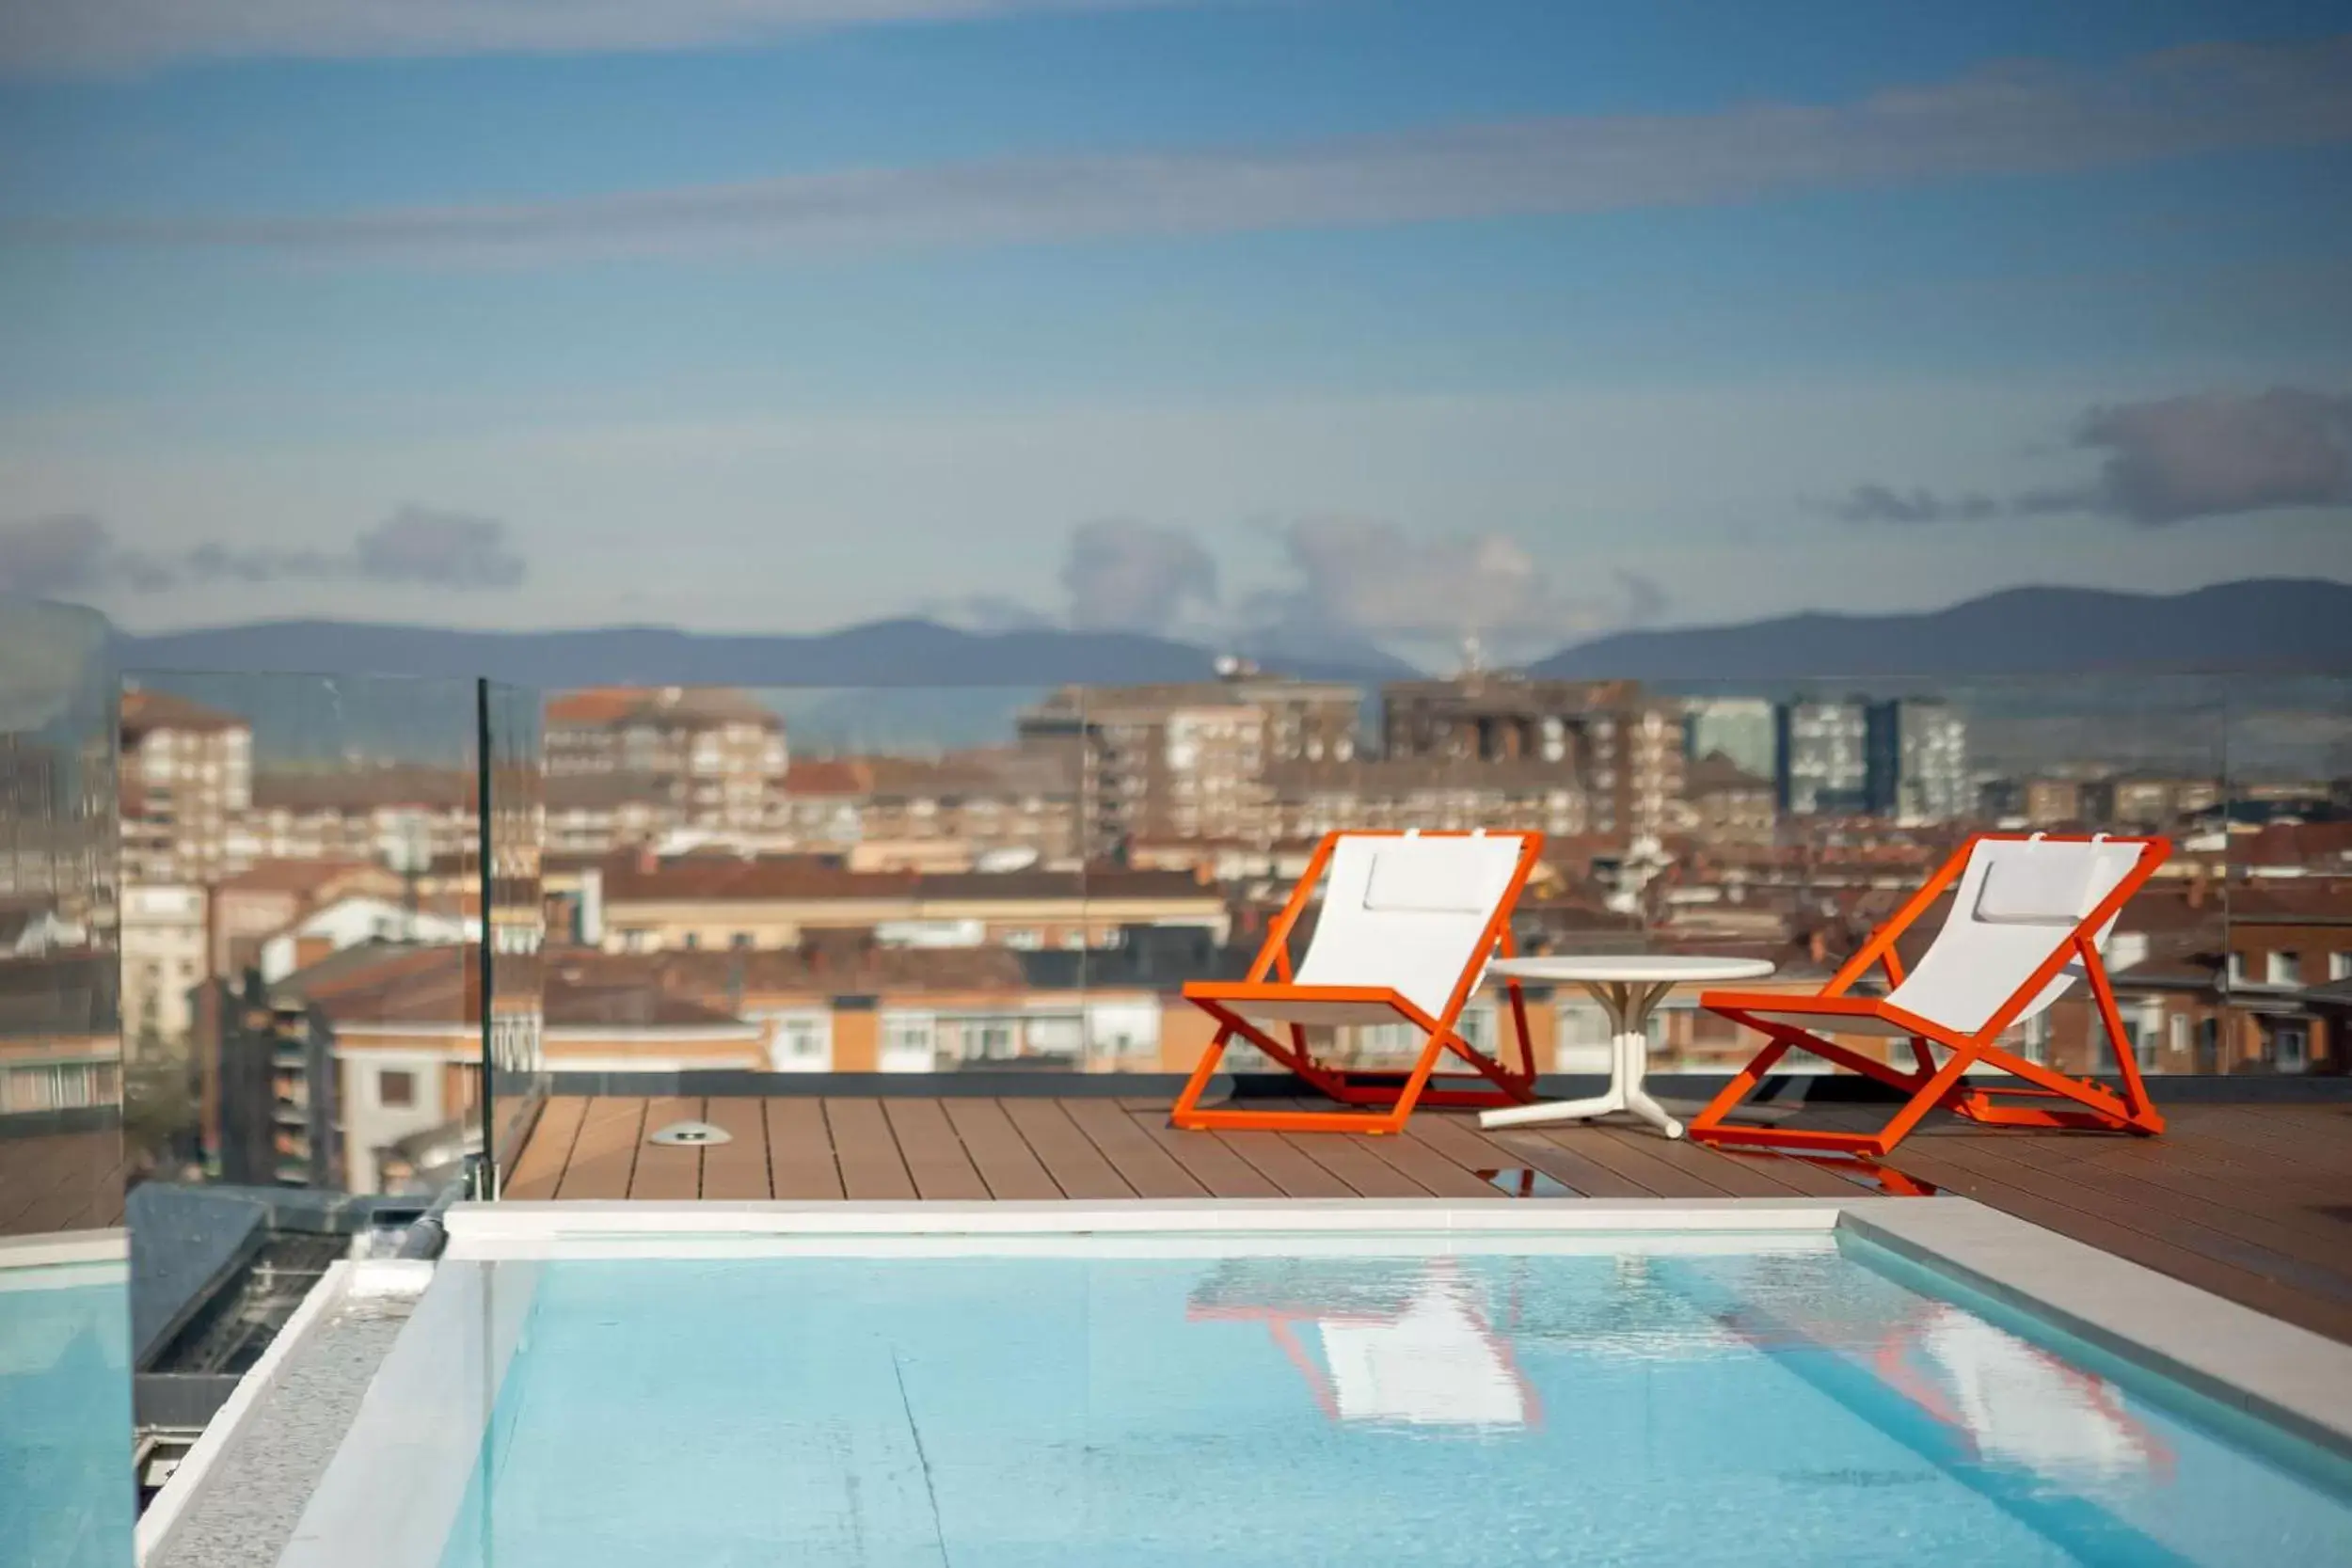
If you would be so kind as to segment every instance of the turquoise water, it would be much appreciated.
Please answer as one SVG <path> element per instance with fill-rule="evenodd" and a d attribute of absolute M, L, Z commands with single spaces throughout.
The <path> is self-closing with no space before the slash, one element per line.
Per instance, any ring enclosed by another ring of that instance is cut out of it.
<path fill-rule="evenodd" d="M 2338 1563 L 2352 1561 L 2352 1511 L 2331 1460 L 2246 1445 L 2067 1363 L 1978 1316 L 1911 1290 L 1827 1246 L 1804 1252 L 1308 1259 L 823 1259 L 563 1262 L 546 1266 L 445 1568 L 606 1568 L 625 1564 L 1089 1565 L 1507 1564 Z"/>
<path fill-rule="evenodd" d="M 132 1561 L 135 1506 L 127 1315 L 121 1268 L 62 1267 L 12 1269 L 0 1274 L 0 1563 L 12 1568 L 121 1568 Z"/>

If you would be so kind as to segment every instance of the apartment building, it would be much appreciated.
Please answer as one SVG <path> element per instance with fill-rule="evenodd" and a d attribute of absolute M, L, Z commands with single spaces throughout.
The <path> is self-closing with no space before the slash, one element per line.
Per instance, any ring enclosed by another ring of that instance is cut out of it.
<path fill-rule="evenodd" d="M 549 853 L 599 856 L 639 845 L 660 843 L 685 826 L 684 813 L 651 777 L 622 773 L 566 773 L 550 775 L 545 780 L 546 847 Z"/>
<path fill-rule="evenodd" d="M 1775 840 L 1778 815 L 1775 789 L 1770 778 L 1747 771 L 1724 752 L 1718 751 L 1704 754 L 1689 766 L 1683 793 L 1688 805 L 1683 823 L 1691 834 L 1706 845 L 1740 844 L 1769 845 Z"/>
<path fill-rule="evenodd" d="M 273 860 L 259 862 L 210 890 L 210 925 L 206 974 L 230 976 L 260 961 L 262 943 L 316 909 L 342 898 L 364 895 L 388 900 L 405 900 L 410 891 L 402 879 L 380 865 L 356 861 L 314 860 Z"/>
<path fill-rule="evenodd" d="M 1533 831 L 1559 837 L 1580 835 L 1591 830 L 1591 800 L 1570 773 L 1540 763 L 1502 762 L 1473 766 L 1439 758 L 1281 764 L 1268 771 L 1282 841 L 1309 841 L 1341 829 L 1459 831 L 1477 829 Z"/>
<path fill-rule="evenodd" d="M 936 760 L 872 756 L 855 762 L 864 793 L 854 802 L 854 836 L 850 861 L 853 868 L 966 870 L 995 857 L 1024 851 L 1047 863 L 1071 863 L 1078 858 L 1079 807 L 1076 767 L 1066 753 L 991 750 L 949 753 Z M 787 795 L 796 807 L 803 800 L 787 774 Z"/>
<path fill-rule="evenodd" d="M 206 884 L 242 868 L 241 849 L 232 844 L 231 828 L 250 808 L 253 779 L 251 728 L 245 720 L 165 692 L 137 689 L 125 690 L 120 703 L 122 875 L 127 883 Z"/>
<path fill-rule="evenodd" d="M 126 1050 L 135 1053 L 150 1044 L 175 1045 L 187 1039 L 194 1019 L 193 994 L 210 974 L 210 901 L 207 889 L 194 885 L 137 883 L 123 889 L 119 904 L 119 942 L 121 970 L 121 1021 Z"/>
<path fill-rule="evenodd" d="M 118 1104 L 121 1101 L 120 1041 L 117 1031 L 119 971 L 114 951 L 85 946 L 31 956 L 0 956 L 0 1117 L 72 1111 Z M 87 1223 L 106 1223 L 114 1217 L 101 1215 Z"/>
<path fill-rule="evenodd" d="M 1586 802 L 1586 820 L 1592 832 L 1632 837 L 1664 832 L 1682 789 L 1685 742 L 1681 713 L 1670 705 L 1645 699 L 1635 682 L 1544 680 L 1505 673 L 1474 672 L 1451 679 L 1389 683 L 1382 690 L 1382 727 L 1386 757 L 1449 762 L 1467 769 L 1499 766 L 1543 767 L 1573 784 Z"/>
<path fill-rule="evenodd" d="M 939 874 L 856 871 L 812 858 L 689 856 L 664 862 L 648 857 L 610 862 L 596 871 L 595 928 L 582 931 L 582 941 L 614 953 L 792 949 L 818 932 L 861 932 L 890 945 L 938 947 L 1087 948 L 1113 943 L 1127 926 L 1186 926 L 1224 932 L 1229 917 L 1219 890 L 1184 873 L 1105 866 L 1080 871 L 1032 870 Z"/>
<path fill-rule="evenodd" d="M 639 781 L 650 799 L 673 807 L 686 828 L 737 835 L 757 834 L 771 825 L 777 790 L 789 763 L 783 721 L 745 692 L 727 689 L 668 687 L 649 689 L 595 689 L 552 697 L 546 705 L 543 748 L 551 791 L 556 779 L 625 775 Z"/>
<path fill-rule="evenodd" d="M 251 807 L 231 828 L 239 866 L 263 861 L 372 862 L 403 871 L 420 871 L 434 862 L 471 856 L 478 848 L 475 774 L 467 769 L 400 764 L 356 768 L 263 771 L 252 781 Z"/>
<path fill-rule="evenodd" d="M 1073 775 L 1086 839 L 1081 853 L 1109 852 L 1139 841 L 1203 838 L 1270 844 L 1279 828 L 1263 772 L 1275 763 L 1348 761 L 1358 755 L 1361 694 L 1354 686 L 1265 677 L 1238 665 L 1217 681 L 1120 688 L 1065 689 L 1018 716 L 1017 730 L 1024 751 L 1066 761 Z"/>

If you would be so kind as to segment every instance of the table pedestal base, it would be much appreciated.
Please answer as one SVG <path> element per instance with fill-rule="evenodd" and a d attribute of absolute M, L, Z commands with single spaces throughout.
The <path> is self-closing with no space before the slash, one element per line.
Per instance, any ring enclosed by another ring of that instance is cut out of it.
<path fill-rule="evenodd" d="M 1656 1128 L 1670 1139 L 1681 1138 L 1685 1128 L 1648 1096 L 1644 1087 L 1648 1042 L 1646 1031 L 1650 1016 L 1671 987 L 1663 983 L 1586 982 L 1586 987 L 1602 1006 L 1614 1031 L 1611 1044 L 1612 1067 L 1610 1087 L 1601 1095 L 1579 1101 L 1529 1105 L 1486 1112 L 1480 1117 L 1482 1128 L 1490 1129 L 1581 1120 L 1625 1111 Z"/>

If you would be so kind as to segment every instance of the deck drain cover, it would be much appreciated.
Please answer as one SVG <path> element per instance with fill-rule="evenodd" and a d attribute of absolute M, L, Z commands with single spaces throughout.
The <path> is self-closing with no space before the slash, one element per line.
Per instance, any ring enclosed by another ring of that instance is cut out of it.
<path fill-rule="evenodd" d="M 731 1142 L 731 1134 L 722 1128 L 702 1121 L 683 1121 L 666 1126 L 649 1134 L 647 1143 L 668 1146 L 706 1146 Z"/>

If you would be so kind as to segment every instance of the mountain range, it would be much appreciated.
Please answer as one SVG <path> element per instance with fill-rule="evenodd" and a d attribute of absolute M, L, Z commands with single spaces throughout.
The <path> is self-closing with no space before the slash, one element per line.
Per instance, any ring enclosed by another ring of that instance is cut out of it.
<path fill-rule="evenodd" d="M 2169 596 L 2072 588 L 2017 588 L 1930 612 L 1868 615 L 1804 613 L 1740 625 L 1626 631 L 1567 647 L 1529 666 L 1531 674 L 1581 678 L 1617 676 L 1673 682 L 1900 676 L 1948 678 L 2169 671 L 2352 672 L 2352 585 L 2319 579 L 2250 579 Z M 1207 678 L 1216 667 L 1213 650 L 1152 635 L 1046 629 L 985 633 L 899 618 L 814 635 L 719 635 L 656 627 L 500 632 L 324 621 L 274 622 L 118 639 L 117 658 L 127 672 L 265 671 L 493 679 L 538 689 L 597 685 L 709 685 L 798 687 L 1040 687 L 1064 683 L 1123 684 Z M 1420 673 L 1365 644 L 1280 660 L 1285 673 L 1376 683 Z"/>

